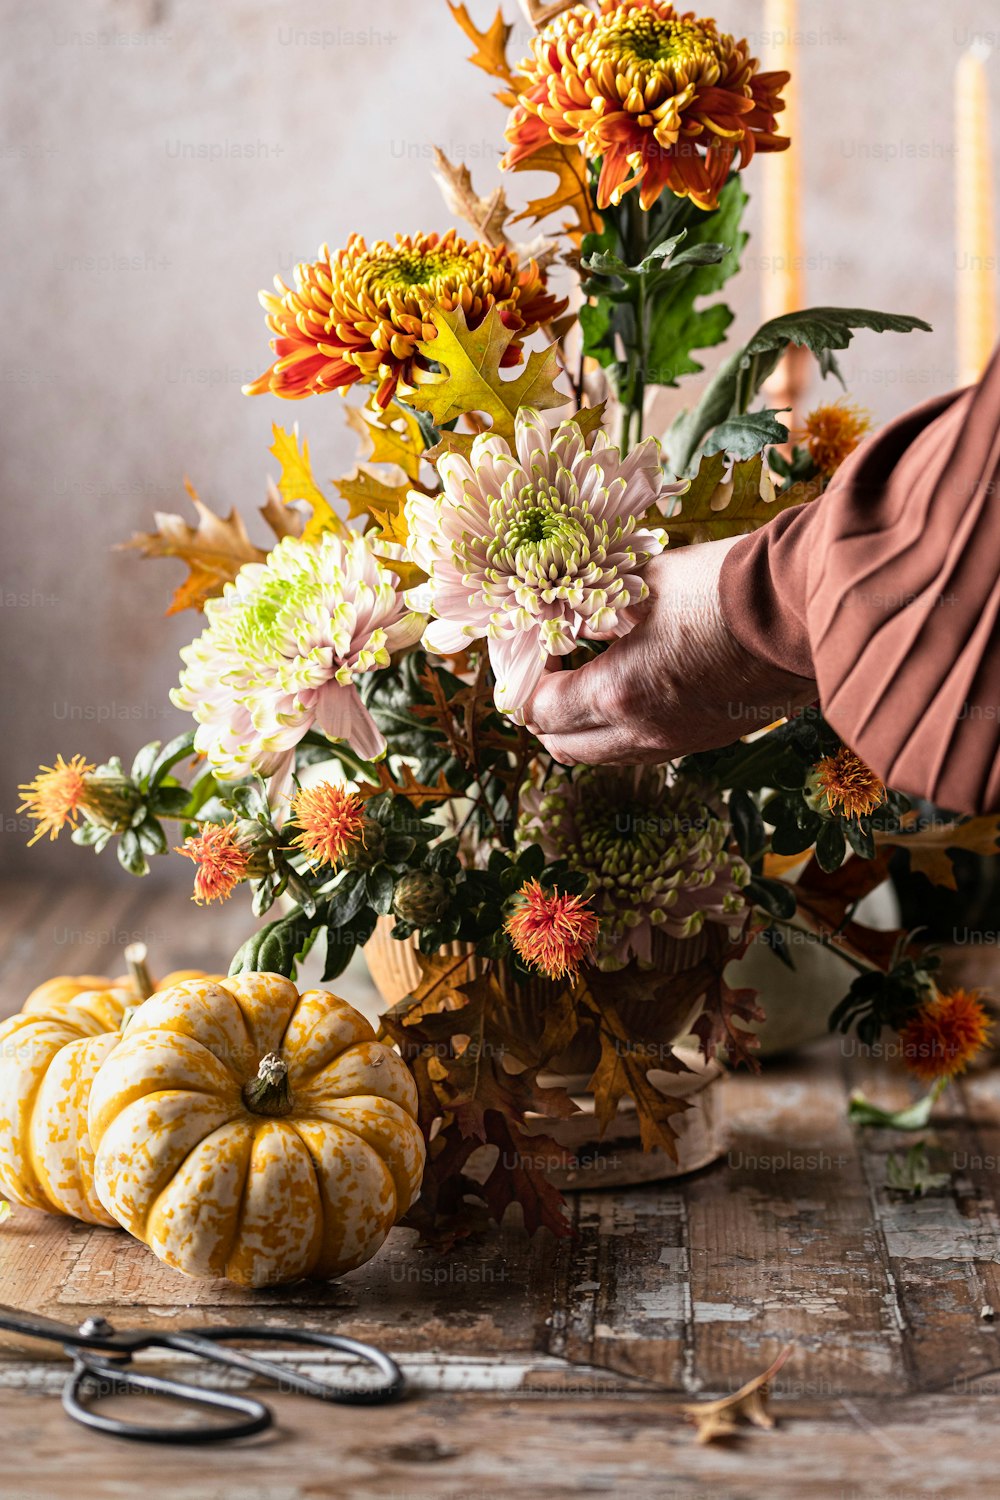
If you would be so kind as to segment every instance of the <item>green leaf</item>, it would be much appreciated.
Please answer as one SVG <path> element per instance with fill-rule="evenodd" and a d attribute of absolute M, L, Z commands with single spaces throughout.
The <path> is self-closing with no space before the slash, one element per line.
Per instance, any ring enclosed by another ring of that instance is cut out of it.
<path fill-rule="evenodd" d="M 763 409 L 731 418 L 719 424 L 706 439 L 702 446 L 701 452 L 706 455 L 724 452 L 736 460 L 745 460 L 755 456 L 771 444 L 779 445 L 788 441 L 789 429 L 777 420 L 778 410 Z"/>
<path fill-rule="evenodd" d="M 627 376 L 629 351 L 637 347 L 636 309 L 642 298 L 645 335 L 644 383 L 676 386 L 680 376 L 703 369 L 690 353 L 722 342 L 734 315 L 723 303 L 697 309 L 695 303 L 719 290 L 737 269 L 747 236 L 739 226 L 747 198 L 735 172 L 721 193 L 718 208 L 708 213 L 664 196 L 645 219 L 654 245 L 637 265 L 629 265 L 618 252 L 627 233 L 622 215 L 629 209 L 607 212 L 603 234 L 585 236 L 581 264 L 590 277 L 582 288 L 592 300 L 579 311 L 585 353 L 613 370 L 619 387 Z"/>
<path fill-rule="evenodd" d="M 818 864 L 824 872 L 831 873 L 840 868 L 846 852 L 846 843 L 843 830 L 836 820 L 823 820 L 816 836 L 816 856 Z"/>
<path fill-rule="evenodd" d="M 735 315 L 721 302 L 699 309 L 695 303 L 720 291 L 739 266 L 747 234 L 739 228 L 748 197 L 735 173 L 721 192 L 717 209 L 703 216 L 687 229 L 682 251 L 675 258 L 666 279 L 651 288 L 646 384 L 675 386 L 682 375 L 700 372 L 704 366 L 692 357 L 692 352 L 716 345 L 724 339 Z M 715 252 L 724 247 L 723 255 L 717 257 Z"/>
<path fill-rule="evenodd" d="M 797 908 L 796 896 L 790 885 L 778 880 L 757 876 L 749 881 L 745 889 L 749 897 L 772 916 L 781 920 L 791 920 L 795 915 Z"/>
<path fill-rule="evenodd" d="M 384 865 L 379 865 L 368 874 L 366 883 L 368 900 L 378 915 L 388 915 L 391 909 L 394 887 L 394 880 L 392 874 Z"/>
<path fill-rule="evenodd" d="M 326 903 L 326 915 L 329 926 L 340 927 L 351 921 L 366 900 L 366 883 L 364 873 L 358 870 L 347 870 Z"/>
<path fill-rule="evenodd" d="M 762 816 L 755 800 L 746 790 L 739 789 L 733 791 L 730 797 L 728 807 L 731 822 L 740 852 L 748 864 L 753 864 L 762 857 L 766 847 L 767 837 Z"/>
<path fill-rule="evenodd" d="M 767 321 L 748 342 L 721 365 L 693 410 L 682 412 L 671 427 L 666 444 L 668 465 L 678 476 L 688 473 L 694 457 L 710 432 L 722 422 L 745 413 L 754 397 L 775 369 L 788 344 L 804 345 L 817 357 L 823 374 L 840 374 L 832 351 L 848 347 L 856 329 L 886 332 L 930 331 L 930 325 L 919 318 L 860 309 L 817 307 Z"/>
<path fill-rule="evenodd" d="M 153 789 L 159 784 L 177 762 L 194 754 L 194 743 L 195 731 L 191 730 L 177 736 L 161 749 L 151 764 L 148 775 L 148 788 Z"/>
<path fill-rule="evenodd" d="M 147 814 L 143 821 L 137 825 L 135 830 L 142 853 L 149 855 L 165 855 L 168 851 L 168 843 L 162 827 L 158 821 Z"/>
<path fill-rule="evenodd" d="M 123 868 L 133 875 L 142 877 L 148 873 L 148 864 L 140 844 L 139 836 L 134 830 L 128 829 L 121 836 L 118 846 L 118 859 Z"/>
<path fill-rule="evenodd" d="M 143 784 L 151 771 L 161 747 L 161 742 L 155 741 L 142 747 L 137 753 L 132 764 L 130 775 L 131 780 Z"/>
<path fill-rule="evenodd" d="M 928 1093 L 912 1104 L 896 1111 L 884 1110 L 868 1101 L 860 1091 L 853 1092 L 848 1103 L 848 1117 L 851 1122 L 862 1126 L 910 1131 L 925 1129 L 929 1122 L 932 1109 L 941 1092 L 940 1084 L 935 1084 Z"/>
<path fill-rule="evenodd" d="M 886 1160 L 886 1186 L 890 1191 L 916 1197 L 948 1187 L 951 1179 L 948 1172 L 934 1172 L 930 1166 L 924 1141 L 918 1141 L 909 1148 L 904 1158 L 900 1159 L 896 1153 L 891 1153 Z"/>

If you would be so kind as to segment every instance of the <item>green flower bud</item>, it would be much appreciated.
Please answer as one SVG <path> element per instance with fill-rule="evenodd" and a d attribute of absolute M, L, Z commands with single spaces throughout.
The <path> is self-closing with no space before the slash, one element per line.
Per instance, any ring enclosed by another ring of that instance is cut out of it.
<path fill-rule="evenodd" d="M 447 909 L 451 898 L 451 885 L 443 877 L 433 872 L 413 871 L 403 876 L 396 884 L 393 899 L 393 909 L 399 917 L 417 927 L 428 927 L 441 918 Z"/>

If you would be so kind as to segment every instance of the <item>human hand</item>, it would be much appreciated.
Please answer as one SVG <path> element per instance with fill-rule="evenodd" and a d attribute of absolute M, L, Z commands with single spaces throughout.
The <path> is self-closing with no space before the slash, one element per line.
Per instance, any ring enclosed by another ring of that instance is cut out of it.
<path fill-rule="evenodd" d="M 670 550 L 652 560 L 643 573 L 651 592 L 632 631 L 579 669 L 550 671 L 536 690 L 525 712 L 526 724 L 555 759 L 563 763 L 610 764 L 656 763 L 698 750 L 715 748 L 768 724 L 817 698 L 816 684 L 782 670 L 748 652 L 726 628 L 719 601 L 719 572 L 734 538 Z"/>

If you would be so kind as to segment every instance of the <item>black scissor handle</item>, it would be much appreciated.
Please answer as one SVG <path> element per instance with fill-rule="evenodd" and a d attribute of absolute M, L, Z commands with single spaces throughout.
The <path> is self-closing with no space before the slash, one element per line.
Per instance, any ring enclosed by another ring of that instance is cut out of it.
<path fill-rule="evenodd" d="M 161 1342 L 175 1349 L 267 1379 L 282 1389 L 324 1401 L 350 1405 L 382 1405 L 399 1399 L 405 1388 L 405 1377 L 396 1362 L 385 1351 L 345 1336 L 250 1325 L 241 1327 L 206 1328 L 165 1335 Z M 384 1377 L 382 1383 L 353 1388 L 318 1380 L 295 1369 L 242 1350 L 219 1347 L 233 1340 L 264 1342 L 323 1348 L 347 1354 L 373 1367 Z"/>
<path fill-rule="evenodd" d="M 84 1425 L 108 1435 L 135 1441 L 168 1444 L 205 1444 L 247 1437 L 265 1430 L 273 1424 L 273 1415 L 265 1404 L 251 1397 L 194 1386 L 134 1370 L 128 1365 L 94 1355 L 76 1353 L 74 1367 L 63 1388 L 62 1405 L 69 1416 Z M 188 1405 L 237 1414 L 238 1420 L 193 1426 L 143 1424 L 108 1416 L 95 1409 L 92 1402 L 114 1394 L 161 1396 Z"/>

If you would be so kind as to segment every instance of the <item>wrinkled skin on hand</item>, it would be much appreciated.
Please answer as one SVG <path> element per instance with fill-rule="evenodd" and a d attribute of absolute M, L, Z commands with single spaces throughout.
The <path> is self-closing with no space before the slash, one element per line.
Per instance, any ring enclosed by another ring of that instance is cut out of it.
<path fill-rule="evenodd" d="M 726 629 L 719 602 L 719 573 L 734 538 L 669 550 L 649 563 L 643 573 L 651 594 L 639 609 L 640 618 L 633 631 L 577 670 L 549 671 L 535 692 L 526 711 L 526 724 L 561 763 L 612 764 L 656 763 L 699 750 L 719 747 L 769 724 L 818 698 L 816 683 L 788 673 L 749 653 Z"/>

